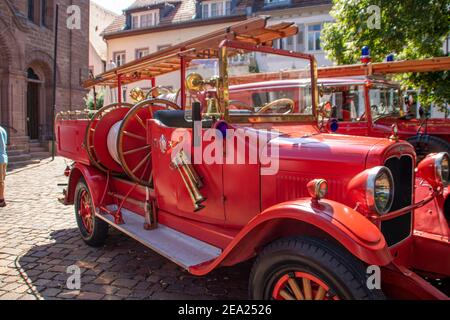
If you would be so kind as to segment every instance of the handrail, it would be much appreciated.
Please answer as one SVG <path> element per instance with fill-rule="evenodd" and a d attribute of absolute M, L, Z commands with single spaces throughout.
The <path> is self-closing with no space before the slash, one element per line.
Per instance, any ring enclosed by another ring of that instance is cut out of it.
<path fill-rule="evenodd" d="M 55 121 L 62 120 L 90 120 L 93 115 L 98 111 L 94 110 L 91 110 L 85 109 L 85 110 L 65 111 L 58 112 L 58 113 L 55 118 Z"/>

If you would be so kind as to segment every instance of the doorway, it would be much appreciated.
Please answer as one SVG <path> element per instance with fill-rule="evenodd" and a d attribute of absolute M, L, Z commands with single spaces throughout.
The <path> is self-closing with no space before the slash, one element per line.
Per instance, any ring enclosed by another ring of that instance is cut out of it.
<path fill-rule="evenodd" d="M 38 75 L 34 71 L 31 67 L 28 70 L 27 101 L 27 130 L 30 140 L 39 140 L 39 110 L 40 90 L 41 82 Z"/>

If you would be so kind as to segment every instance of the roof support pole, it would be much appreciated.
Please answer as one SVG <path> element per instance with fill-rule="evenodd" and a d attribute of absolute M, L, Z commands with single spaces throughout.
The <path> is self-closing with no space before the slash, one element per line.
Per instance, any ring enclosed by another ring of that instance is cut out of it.
<path fill-rule="evenodd" d="M 181 64 L 180 73 L 180 82 L 181 80 L 180 86 L 181 102 L 181 106 L 184 110 L 185 109 L 186 99 L 185 85 L 186 73 L 186 67 L 185 60 L 184 56 L 180 56 L 180 66 Z"/>
<path fill-rule="evenodd" d="M 121 104 L 122 102 L 122 76 L 123 75 L 119 74 L 117 80 L 118 84 L 117 82 L 118 98 L 118 103 Z"/>

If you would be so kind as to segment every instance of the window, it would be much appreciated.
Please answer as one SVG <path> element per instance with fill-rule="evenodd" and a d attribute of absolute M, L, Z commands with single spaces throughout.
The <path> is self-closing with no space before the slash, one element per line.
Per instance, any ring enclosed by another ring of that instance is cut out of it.
<path fill-rule="evenodd" d="M 289 0 L 266 0 L 264 1 L 266 5 L 270 5 L 283 4 L 288 3 L 291 1 Z"/>
<path fill-rule="evenodd" d="M 139 28 L 139 16 L 133 16 L 132 19 L 132 28 L 135 29 Z"/>
<path fill-rule="evenodd" d="M 285 50 L 291 51 L 295 50 L 294 40 L 294 36 L 293 36 L 286 38 L 286 41 Z"/>
<path fill-rule="evenodd" d="M 296 49 L 294 49 L 298 52 L 303 52 L 305 51 L 304 38 L 304 25 L 298 25 L 298 32 L 296 36 Z"/>
<path fill-rule="evenodd" d="M 284 39 L 277 39 L 273 41 L 273 48 L 278 49 L 284 49 Z"/>
<path fill-rule="evenodd" d="M 41 25 L 43 26 L 47 26 L 47 1 L 45 0 L 41 0 Z"/>
<path fill-rule="evenodd" d="M 321 44 L 320 40 L 321 30 L 322 27 L 321 24 L 317 24 L 313 25 L 308 25 L 308 51 L 317 51 L 321 50 Z"/>
<path fill-rule="evenodd" d="M 136 49 L 136 59 L 139 59 L 144 57 L 148 55 L 149 53 L 149 49 L 147 48 L 143 48 L 141 49 Z"/>
<path fill-rule="evenodd" d="M 320 103 L 331 102 L 332 108 L 329 117 L 338 119 L 340 121 L 364 121 L 368 119 L 360 117 L 365 114 L 365 89 L 363 85 L 347 86 L 328 86 L 321 87 L 322 95 L 320 98 Z"/>
<path fill-rule="evenodd" d="M 304 52 L 305 50 L 304 39 L 304 25 L 300 24 L 299 26 L 298 24 L 298 31 L 297 35 L 293 36 L 283 39 L 278 39 L 273 42 L 273 47 L 277 49 L 282 49 L 292 51 L 300 52 Z"/>
<path fill-rule="evenodd" d="M 206 1 L 202 3 L 202 17 L 205 18 L 210 18 L 229 15 L 231 14 L 231 0 L 227 0 L 225 1 Z"/>
<path fill-rule="evenodd" d="M 399 89 L 394 87 L 386 87 L 379 85 L 381 86 L 376 86 L 370 89 L 369 93 L 371 110 L 373 119 L 376 120 L 382 116 L 399 114 L 400 106 L 401 94 Z"/>
<path fill-rule="evenodd" d="M 27 10 L 28 8 L 27 14 L 28 20 L 34 23 L 48 28 L 52 28 L 53 24 L 53 7 L 54 0 L 30 0 L 26 3 L 28 4 Z"/>
<path fill-rule="evenodd" d="M 36 0 L 28 0 L 28 18 L 29 20 L 34 22 L 34 16 L 35 18 L 34 12 L 35 8 L 34 5 L 34 1 Z"/>
<path fill-rule="evenodd" d="M 154 26 L 158 24 L 159 24 L 159 10 L 154 10 L 152 11 L 147 11 L 142 13 L 134 14 L 132 16 L 132 27 L 133 29 L 142 28 L 146 28 Z"/>
<path fill-rule="evenodd" d="M 116 67 L 118 67 L 126 63 L 126 55 L 125 51 L 121 51 L 123 52 L 116 52 L 113 54 L 114 60 Z"/>

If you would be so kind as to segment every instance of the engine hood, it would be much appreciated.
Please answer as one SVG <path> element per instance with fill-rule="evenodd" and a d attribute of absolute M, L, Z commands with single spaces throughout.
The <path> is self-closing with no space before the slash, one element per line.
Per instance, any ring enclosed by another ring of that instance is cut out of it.
<path fill-rule="evenodd" d="M 344 171 L 348 174 L 351 172 L 359 172 L 366 169 L 366 164 L 369 153 L 379 154 L 381 150 L 386 150 L 396 142 L 381 138 L 361 137 L 333 134 L 307 134 L 296 132 L 289 133 L 283 133 L 276 137 L 270 140 L 269 145 L 272 153 L 278 151 L 278 155 L 280 162 L 280 170 L 285 171 L 296 171 L 300 169 L 302 171 L 307 168 L 313 172 Z"/>
<path fill-rule="evenodd" d="M 301 131 L 301 128 L 285 128 L 268 140 L 267 151 L 272 162 L 267 164 L 261 162 L 261 184 L 263 194 L 272 200 L 263 203 L 264 207 L 280 202 L 308 196 L 307 183 L 314 179 L 326 179 L 329 187 L 327 198 L 355 207 L 355 205 L 347 196 L 347 185 L 356 175 L 369 168 L 386 164 L 386 159 L 393 157 L 400 157 L 405 154 L 411 154 L 414 158 L 414 150 L 411 145 L 403 141 L 393 141 L 388 139 L 323 133 L 316 131 Z"/>

